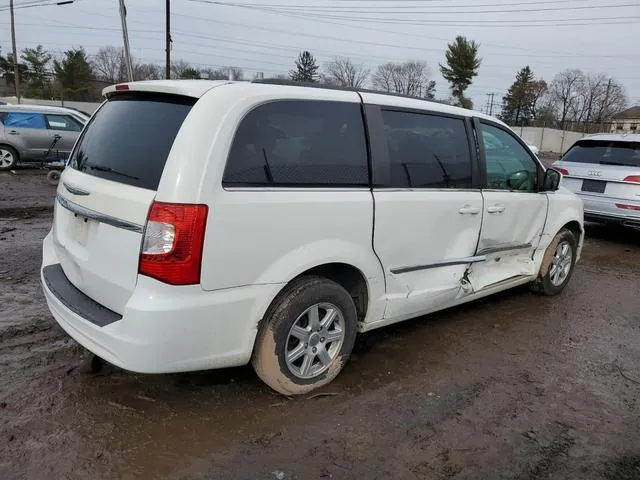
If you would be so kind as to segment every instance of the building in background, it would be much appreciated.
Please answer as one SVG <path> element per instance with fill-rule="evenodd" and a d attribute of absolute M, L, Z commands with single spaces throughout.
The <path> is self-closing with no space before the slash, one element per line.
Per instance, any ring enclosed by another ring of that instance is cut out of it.
<path fill-rule="evenodd" d="M 640 134 L 640 106 L 634 106 L 614 116 L 611 126 L 611 133 L 636 133 Z"/>

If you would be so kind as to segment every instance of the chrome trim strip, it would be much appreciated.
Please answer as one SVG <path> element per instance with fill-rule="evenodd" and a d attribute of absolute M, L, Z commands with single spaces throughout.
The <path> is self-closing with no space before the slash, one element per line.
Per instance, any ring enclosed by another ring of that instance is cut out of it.
<path fill-rule="evenodd" d="M 82 217 L 88 218 L 117 228 L 120 228 L 138 233 L 143 233 L 144 227 L 140 225 L 113 217 L 105 214 L 100 213 L 77 204 L 63 197 L 59 194 L 57 194 L 56 199 L 60 204 L 62 206 L 71 212 Z"/>
<path fill-rule="evenodd" d="M 477 255 L 475 256 L 457 259 L 452 259 L 430 264 L 402 267 L 391 268 L 390 271 L 393 274 L 399 274 L 428 269 L 459 265 L 464 265 L 486 261 L 486 257 L 483 255 Z"/>
<path fill-rule="evenodd" d="M 531 243 L 524 244 L 516 244 L 486 248 L 481 250 L 476 254 L 485 256 L 491 254 L 509 251 L 515 250 L 526 249 L 533 247 Z"/>
<path fill-rule="evenodd" d="M 85 196 L 90 195 L 90 192 L 76 187 L 71 185 L 66 182 L 63 182 L 64 187 L 71 193 L 75 195 L 81 196 Z"/>

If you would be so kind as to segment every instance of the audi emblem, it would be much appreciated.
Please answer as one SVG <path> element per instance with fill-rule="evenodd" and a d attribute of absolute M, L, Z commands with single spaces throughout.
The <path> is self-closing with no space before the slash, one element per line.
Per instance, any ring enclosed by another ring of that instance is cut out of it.
<path fill-rule="evenodd" d="M 590 170 L 592 171 L 588 171 L 588 175 L 591 176 L 601 176 L 602 172 L 600 171 Z"/>

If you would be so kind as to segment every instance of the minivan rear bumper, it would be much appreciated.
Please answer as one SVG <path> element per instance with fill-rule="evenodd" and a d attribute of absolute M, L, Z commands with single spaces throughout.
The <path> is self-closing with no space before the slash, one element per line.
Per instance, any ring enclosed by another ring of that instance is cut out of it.
<path fill-rule="evenodd" d="M 43 262 L 41 278 L 47 304 L 56 321 L 73 339 L 98 356 L 123 369 L 141 373 L 167 373 L 228 367 L 246 364 L 250 359 L 257 330 L 257 325 L 268 304 L 282 286 L 273 284 L 248 286 L 210 292 L 206 292 L 199 286 L 171 286 L 140 275 L 135 290 L 127 303 L 121 318 L 101 326 L 92 319 L 84 318 L 75 298 L 63 297 L 74 290 L 62 288 L 51 288 L 51 278 L 45 279 L 45 267 L 58 264 L 50 233 L 43 242 Z"/>

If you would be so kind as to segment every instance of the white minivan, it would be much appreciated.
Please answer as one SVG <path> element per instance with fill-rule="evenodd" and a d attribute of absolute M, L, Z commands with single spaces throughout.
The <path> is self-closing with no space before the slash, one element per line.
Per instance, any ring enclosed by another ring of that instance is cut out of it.
<path fill-rule="evenodd" d="M 560 293 L 570 279 L 583 242 L 583 202 L 559 185 L 560 173 L 544 168 L 522 140 L 500 121 L 476 112 L 412 98 L 362 91 L 294 85 L 276 81 L 238 82 L 192 80 L 136 82 L 105 88 L 105 100 L 78 138 L 57 190 L 53 228 L 44 241 L 41 277 L 47 302 L 55 319 L 69 335 L 98 356 L 124 369 L 146 373 L 180 372 L 242 365 L 251 361 L 259 377 L 282 394 L 301 394 L 330 382 L 344 366 L 353 347 L 356 334 L 477 299 L 525 283 L 547 296 Z"/>

